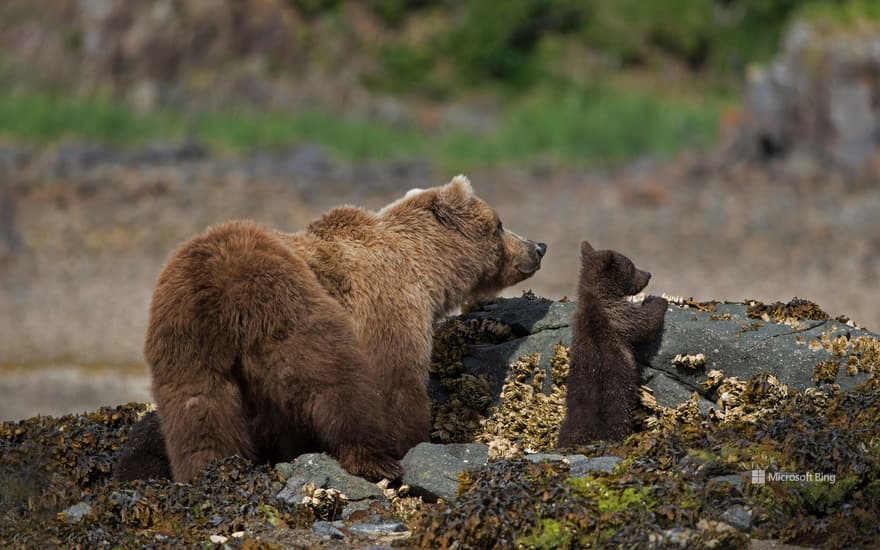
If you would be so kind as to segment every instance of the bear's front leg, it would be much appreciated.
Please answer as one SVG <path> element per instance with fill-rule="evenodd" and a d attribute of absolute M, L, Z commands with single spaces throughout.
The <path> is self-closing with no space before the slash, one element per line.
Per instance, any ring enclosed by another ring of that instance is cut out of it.
<path fill-rule="evenodd" d="M 641 306 L 634 309 L 632 313 L 634 320 L 632 324 L 633 330 L 631 337 L 631 343 L 634 345 L 650 344 L 657 340 L 660 336 L 663 326 L 668 305 L 668 301 L 664 298 L 652 295 L 645 298 Z"/>

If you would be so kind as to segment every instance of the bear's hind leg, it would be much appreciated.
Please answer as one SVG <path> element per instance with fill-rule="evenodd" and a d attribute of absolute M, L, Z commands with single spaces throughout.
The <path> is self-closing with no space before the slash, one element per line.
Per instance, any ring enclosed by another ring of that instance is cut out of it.
<path fill-rule="evenodd" d="M 209 386 L 204 379 L 198 385 L 174 385 L 167 387 L 167 393 L 157 388 L 158 411 L 175 481 L 188 482 L 212 461 L 235 455 L 251 460 L 257 459 L 253 444 L 249 436 L 239 388 L 235 382 L 217 377 Z"/>
<path fill-rule="evenodd" d="M 402 470 L 392 450 L 396 448 L 393 435 L 389 433 L 389 423 L 385 422 L 376 406 L 380 402 L 377 395 L 374 403 L 368 402 L 370 398 L 362 395 L 354 395 L 346 391 L 335 391 L 342 388 L 337 388 L 315 394 L 311 408 L 311 423 L 322 446 L 337 458 L 341 466 L 349 473 L 377 481 L 383 478 L 396 479 L 402 474 Z"/>
<path fill-rule="evenodd" d="M 299 301 L 298 307 L 309 307 L 313 313 L 308 316 L 293 312 L 288 317 L 305 321 L 288 330 L 281 339 L 263 348 L 262 363 L 246 356 L 243 363 L 245 376 L 251 385 L 259 386 L 261 394 L 266 398 L 262 405 L 269 411 L 278 411 L 288 424 L 285 437 L 308 434 L 296 451 L 300 453 L 315 450 L 312 445 L 333 455 L 348 472 L 372 479 L 397 478 L 401 471 L 397 459 L 398 439 L 387 411 L 389 404 L 381 390 L 380 381 L 371 379 L 368 361 L 362 354 L 352 324 L 339 304 L 329 299 L 312 298 L 313 302 Z"/>

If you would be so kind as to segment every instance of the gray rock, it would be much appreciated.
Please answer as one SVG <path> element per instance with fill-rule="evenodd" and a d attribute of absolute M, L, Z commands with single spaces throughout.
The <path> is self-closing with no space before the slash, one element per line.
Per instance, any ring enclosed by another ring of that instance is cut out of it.
<path fill-rule="evenodd" d="M 728 475 L 716 476 L 709 479 L 707 485 L 721 483 L 729 484 L 736 488 L 741 492 L 745 485 L 747 480 L 746 475 L 748 474 L 732 474 Z"/>
<path fill-rule="evenodd" d="M 719 519 L 729 524 L 738 530 L 747 532 L 751 530 L 752 512 L 741 505 L 735 504 L 730 507 L 723 512 Z"/>
<path fill-rule="evenodd" d="M 401 462 L 405 472 L 402 481 L 409 486 L 411 494 L 430 500 L 441 498 L 449 502 L 454 501 L 458 495 L 458 477 L 463 472 L 477 469 L 486 464 L 488 457 L 488 446 L 481 444 L 453 444 L 445 445 L 421 443 L 410 450 Z"/>
<path fill-rule="evenodd" d="M 31 160 L 33 154 L 29 150 L 16 147 L 0 146 L 0 174 L 12 173 L 21 169 Z"/>
<path fill-rule="evenodd" d="M 529 334 L 535 334 L 542 331 L 568 327 L 575 308 L 575 302 L 561 302 L 538 298 L 525 297 L 505 300 L 483 306 L 480 310 L 473 312 L 471 316 L 475 318 L 496 320 L 511 326 L 516 334 L 522 336 Z"/>
<path fill-rule="evenodd" d="M 549 392 L 552 384 L 551 367 L 549 360 L 552 356 L 556 344 L 571 345 L 571 331 L 569 327 L 543 330 L 537 333 L 499 344 L 482 344 L 469 346 L 468 351 L 462 361 L 466 371 L 472 374 L 485 376 L 489 381 L 491 394 L 497 397 L 500 393 L 505 379 L 508 373 L 507 366 L 519 358 L 536 352 L 540 354 L 540 366 L 546 373 L 543 391 Z"/>
<path fill-rule="evenodd" d="M 317 521 L 312 525 L 312 531 L 324 538 L 330 540 L 339 540 L 345 538 L 345 534 L 337 528 L 341 526 L 341 522 Z"/>
<path fill-rule="evenodd" d="M 350 502 L 344 507 L 341 513 L 341 520 L 349 520 L 354 513 L 367 510 L 370 510 L 371 503 L 377 501 L 384 505 L 386 508 L 390 507 L 390 503 L 385 499 L 373 500 L 375 499 L 365 499 L 357 501 Z"/>
<path fill-rule="evenodd" d="M 545 462 L 556 462 L 565 461 L 567 456 L 584 456 L 582 455 L 565 455 L 557 453 L 534 453 L 525 455 L 525 460 L 536 463 Z"/>
<path fill-rule="evenodd" d="M 761 372 L 771 372 L 784 384 L 798 390 L 813 387 L 813 369 L 817 363 L 833 357 L 824 350 L 812 350 L 803 343 L 818 337 L 836 325 L 840 334 L 848 333 L 853 337 L 864 335 L 877 338 L 873 333 L 848 327 L 837 321 L 803 321 L 796 327 L 748 318 L 745 304 L 718 304 L 716 312 L 702 312 L 692 308 L 672 306 L 667 311 L 663 335 L 653 349 L 638 350 L 646 385 L 652 389 L 658 404 L 673 407 L 687 400 L 696 391 L 702 398 L 698 405 L 703 414 L 716 407 L 714 396 L 700 385 L 708 370 L 719 369 L 727 376 L 746 380 Z M 549 360 L 556 344 L 571 345 L 571 328 L 568 323 L 576 304 L 569 302 L 561 303 L 523 297 L 499 301 L 469 313 L 465 318 L 493 319 L 510 325 L 517 338 L 498 344 L 470 344 L 462 361 L 466 373 L 485 376 L 490 382 L 490 390 L 497 401 L 511 363 L 520 357 L 535 352 L 541 355 L 541 365 L 547 373 L 544 391 L 549 392 L 552 381 Z M 672 361 L 676 354 L 706 354 L 707 362 L 704 367 L 693 369 L 678 367 Z M 836 382 L 844 392 L 865 381 L 868 375 L 863 373 L 848 377 L 841 368 Z M 447 397 L 435 380 L 431 385 L 433 399 L 442 403 Z M 730 319 L 718 319 L 728 313 Z"/>
<path fill-rule="evenodd" d="M 348 531 L 373 537 L 383 536 L 403 533 L 408 530 L 404 524 L 399 522 L 383 522 L 379 523 L 354 523 L 348 526 Z"/>
<path fill-rule="evenodd" d="M 302 487 L 309 482 L 320 488 L 332 488 L 338 490 L 348 497 L 349 501 L 357 501 L 365 499 L 384 499 L 384 494 L 376 485 L 359 477 L 349 474 L 339 466 L 335 460 L 323 453 L 312 453 L 299 456 L 292 464 L 290 468 L 283 466 L 279 471 L 290 472 L 285 488 L 276 496 L 281 500 L 292 504 L 301 502 L 302 496 Z"/>
<path fill-rule="evenodd" d="M 82 520 L 86 516 L 90 515 L 93 511 L 92 506 L 84 502 L 80 502 L 65 509 L 61 513 L 68 523 L 76 523 Z"/>
<path fill-rule="evenodd" d="M 153 144 L 132 153 L 129 160 L 133 163 L 154 165 L 171 164 L 194 161 L 203 159 L 207 157 L 207 151 L 198 143 L 191 143 L 173 144 Z"/>
<path fill-rule="evenodd" d="M 564 462 L 569 465 L 571 477 L 582 477 L 591 472 L 600 472 L 611 473 L 615 465 L 622 460 L 620 457 L 613 456 L 593 457 L 587 457 L 581 454 L 536 453 L 524 456 L 526 460 L 537 463 L 546 461 L 553 462 Z"/>
<path fill-rule="evenodd" d="M 650 374 L 650 380 L 644 384 L 653 391 L 658 404 L 668 407 L 674 407 L 678 404 L 688 400 L 696 389 L 688 384 L 684 383 L 668 374 L 651 367 L 645 367 L 646 375 Z"/>
<path fill-rule="evenodd" d="M 280 462 L 275 465 L 275 469 L 277 473 L 283 477 L 284 479 L 288 479 L 294 475 L 294 467 L 292 463 L 288 462 Z"/>
<path fill-rule="evenodd" d="M 578 455 L 573 455 L 580 458 L 574 458 L 569 462 L 570 466 L 570 475 L 573 477 L 582 477 L 592 472 L 598 472 L 611 473 L 613 469 L 622 459 L 616 456 L 608 456 L 589 458 Z"/>
<path fill-rule="evenodd" d="M 783 383 L 799 391 L 814 386 L 812 379 L 814 366 L 819 362 L 833 357 L 823 350 L 812 350 L 806 345 L 797 342 L 799 336 L 804 342 L 816 338 L 836 324 L 844 328 L 855 337 L 863 334 L 873 336 L 868 332 L 848 328 L 836 321 L 802 321 L 799 328 L 770 322 L 765 323 L 746 316 L 746 306 L 741 304 L 721 304 L 716 314 L 730 313 L 731 320 L 711 320 L 712 313 L 673 307 L 667 312 L 664 331 L 658 351 L 650 360 L 650 366 L 673 378 L 683 386 L 705 394 L 699 383 L 705 379 L 705 370 L 722 369 L 725 375 L 746 379 L 763 371 L 771 372 Z M 675 355 L 704 353 L 708 359 L 704 369 L 687 369 L 676 367 L 671 363 Z M 837 382 L 843 390 L 850 389 L 867 378 L 866 373 L 848 378 L 841 369 Z M 659 402 L 667 396 L 654 394 Z"/>

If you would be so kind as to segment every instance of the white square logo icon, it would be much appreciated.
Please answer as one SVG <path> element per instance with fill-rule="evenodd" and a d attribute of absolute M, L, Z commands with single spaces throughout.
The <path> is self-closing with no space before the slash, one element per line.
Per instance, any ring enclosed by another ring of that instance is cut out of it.
<path fill-rule="evenodd" d="M 751 470 L 751 483 L 755 485 L 764 485 L 766 482 L 766 472 L 762 468 L 758 470 Z"/>

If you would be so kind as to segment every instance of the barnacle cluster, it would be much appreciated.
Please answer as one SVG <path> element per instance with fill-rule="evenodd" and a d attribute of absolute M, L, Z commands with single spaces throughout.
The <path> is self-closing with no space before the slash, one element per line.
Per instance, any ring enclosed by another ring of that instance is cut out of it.
<path fill-rule="evenodd" d="M 543 390 L 546 373 L 540 364 L 540 356 L 536 353 L 520 358 L 511 365 L 509 374 L 502 389 L 500 404 L 492 408 L 481 424 L 481 430 L 476 439 L 486 443 L 503 440 L 516 449 L 529 450 L 549 449 L 555 445 L 561 423 L 565 413 L 565 382 L 568 372 L 568 349 L 558 343 L 550 360 L 552 381 L 550 394 L 545 394 Z"/>
<path fill-rule="evenodd" d="M 515 337 L 510 326 L 491 319 L 472 319 L 454 318 L 443 323 L 435 333 L 430 372 L 448 394 L 446 401 L 432 405 L 432 441 L 444 443 L 473 441 L 480 428 L 480 422 L 492 402 L 489 382 L 485 377 L 465 373 L 462 361 L 468 344 L 485 343 L 495 344 L 510 340 Z"/>
<path fill-rule="evenodd" d="M 749 301 L 747 308 L 747 315 L 752 318 L 761 319 L 766 322 L 771 322 L 787 324 L 793 326 L 799 326 L 799 320 L 829 320 L 829 315 L 813 302 L 795 297 L 789 303 L 777 302 L 766 304 L 756 301 Z"/>
<path fill-rule="evenodd" d="M 727 312 L 720 314 L 714 313 L 709 316 L 710 320 L 716 321 L 723 320 L 731 320 L 732 318 L 732 314 L 728 312 Z"/>
<path fill-rule="evenodd" d="M 676 366 L 692 369 L 695 369 L 705 365 L 706 361 L 706 356 L 702 352 L 697 354 L 676 354 L 672 360 L 672 364 Z"/>
<path fill-rule="evenodd" d="M 813 383 L 832 383 L 836 380 L 839 370 L 840 364 L 838 360 L 830 359 L 819 362 L 814 368 L 813 377 Z"/>
<path fill-rule="evenodd" d="M 336 489 L 316 487 L 314 483 L 308 482 L 301 489 L 303 496 L 301 503 L 311 509 L 317 519 L 331 521 L 337 519 L 348 502 L 348 497 Z"/>
<path fill-rule="evenodd" d="M 860 372 L 876 374 L 880 372 L 880 340 L 864 335 L 853 337 L 848 332 L 837 335 L 837 326 L 833 326 L 831 330 L 823 333 L 817 338 L 806 343 L 811 350 L 824 350 L 839 360 L 829 359 L 817 365 L 817 371 L 828 372 L 831 367 L 830 362 L 844 361 L 845 370 L 847 375 L 852 376 Z"/>

